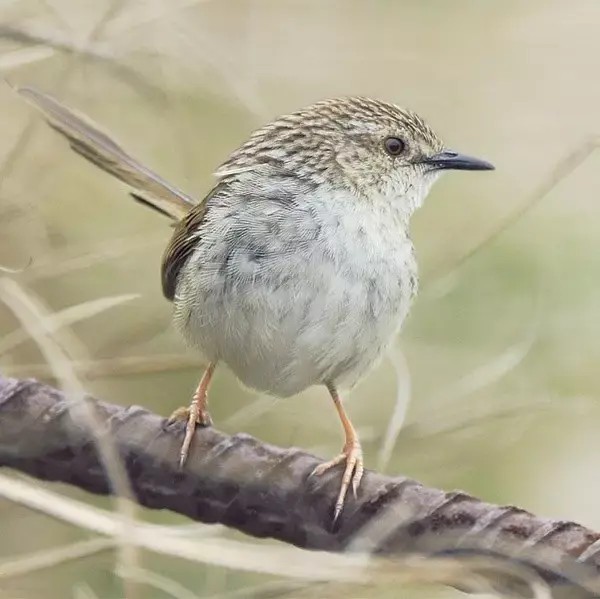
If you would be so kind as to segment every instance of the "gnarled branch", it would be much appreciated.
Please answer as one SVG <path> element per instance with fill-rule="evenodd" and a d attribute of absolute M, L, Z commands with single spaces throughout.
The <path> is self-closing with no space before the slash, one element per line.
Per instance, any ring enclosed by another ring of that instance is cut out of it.
<path fill-rule="evenodd" d="M 333 551 L 366 549 L 387 555 L 412 553 L 435 554 L 470 554 L 498 556 L 533 567 L 562 597 L 600 597 L 600 535 L 577 524 L 540 518 L 521 509 L 488 504 L 461 492 L 444 492 L 403 477 L 393 478 L 367 471 L 356 499 L 349 497 L 336 530 L 331 531 L 331 510 L 339 485 L 339 472 L 308 478 L 320 459 L 296 449 L 284 449 L 264 444 L 245 434 L 228 436 L 212 428 L 198 430 L 185 469 L 178 469 L 178 453 L 183 433 L 182 422 L 170 425 L 159 416 L 138 407 L 126 408 L 90 399 L 105 430 L 90 432 L 61 392 L 36 380 L 20 380 L 0 377 L 0 466 L 10 467 L 45 480 L 66 482 L 96 494 L 111 494 L 111 488 L 96 449 L 97 434 L 109 434 L 115 442 L 139 504 L 155 509 L 167 509 L 206 523 L 221 523 L 257 537 L 270 537 L 305 548 Z"/>

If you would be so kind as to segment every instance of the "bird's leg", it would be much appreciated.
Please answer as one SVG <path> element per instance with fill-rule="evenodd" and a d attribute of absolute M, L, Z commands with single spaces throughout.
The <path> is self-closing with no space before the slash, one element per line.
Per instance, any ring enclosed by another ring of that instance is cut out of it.
<path fill-rule="evenodd" d="M 313 471 L 311 475 L 320 475 L 341 463 L 345 463 L 340 489 L 336 502 L 334 512 L 334 524 L 341 513 L 348 489 L 351 483 L 353 492 L 356 498 L 357 490 L 363 475 L 364 470 L 363 455 L 361 446 L 355 429 L 345 411 L 337 391 L 331 384 L 326 384 L 333 400 L 345 433 L 345 442 L 341 453 L 330 461 L 318 465 Z"/>
<path fill-rule="evenodd" d="M 182 467 L 186 461 L 189 450 L 195 429 L 198 424 L 202 426 L 212 426 L 212 421 L 207 409 L 208 401 L 208 390 L 212 376 L 216 367 L 216 362 L 211 362 L 206 368 L 193 396 L 190 405 L 178 408 L 170 415 L 169 422 L 180 420 L 187 420 L 185 435 L 180 452 L 180 466 Z"/>

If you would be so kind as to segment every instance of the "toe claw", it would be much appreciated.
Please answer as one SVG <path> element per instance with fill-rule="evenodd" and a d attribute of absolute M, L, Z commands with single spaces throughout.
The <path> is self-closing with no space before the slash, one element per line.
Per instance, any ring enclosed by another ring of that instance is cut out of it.
<path fill-rule="evenodd" d="M 334 511 L 334 513 L 332 523 L 333 525 L 337 524 L 338 519 L 341 513 L 343 507 L 343 503 L 342 505 L 338 505 L 336 504 Z"/>
<path fill-rule="evenodd" d="M 364 467 L 362 463 L 362 459 L 358 460 L 356 464 L 354 474 L 352 478 L 352 487 L 353 495 L 356 500 L 357 496 L 357 492 L 363 476 L 364 472 Z"/>
<path fill-rule="evenodd" d="M 319 464 L 314 468 L 309 477 L 314 476 L 320 476 L 329 470 L 346 460 L 345 454 L 341 454 L 326 462 Z"/>
<path fill-rule="evenodd" d="M 208 402 L 207 391 L 214 371 L 216 367 L 216 362 L 211 362 L 207 367 L 196 389 L 189 406 L 181 407 L 177 409 L 173 412 L 168 420 L 169 425 L 178 420 L 185 420 L 185 433 L 179 454 L 179 465 L 181 469 L 184 466 L 188 456 L 189 451 L 195 431 L 198 425 L 205 427 L 213 425 L 207 408 Z"/>
<path fill-rule="evenodd" d="M 323 475 L 327 471 L 341 463 L 346 462 L 342 477 L 339 491 L 334 508 L 333 524 L 336 523 L 343 509 L 348 489 L 351 485 L 355 499 L 356 498 L 359 485 L 363 475 L 364 467 L 361 447 L 357 444 L 345 446 L 342 453 L 331 460 L 317 465 L 308 477 Z"/>
<path fill-rule="evenodd" d="M 198 414 L 197 421 L 198 424 L 203 427 L 211 427 L 213 424 L 212 419 L 208 411 L 203 411 Z"/>

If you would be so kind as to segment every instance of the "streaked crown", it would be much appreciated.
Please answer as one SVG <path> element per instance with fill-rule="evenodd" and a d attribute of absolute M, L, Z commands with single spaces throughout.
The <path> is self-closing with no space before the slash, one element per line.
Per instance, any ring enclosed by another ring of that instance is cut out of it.
<path fill-rule="evenodd" d="M 247 141 L 229 157 L 216 173 L 220 177 L 233 173 L 264 167 L 265 172 L 279 172 L 288 171 L 301 178 L 308 178 L 316 183 L 335 182 L 362 188 L 372 185 L 378 186 L 390 171 L 414 165 L 424 158 L 441 150 L 444 145 L 420 116 L 413 112 L 389 103 L 364 97 L 348 97 L 321 101 L 293 113 L 280 117 L 254 132 Z M 400 139 L 403 151 L 393 156 L 385 145 L 388 138 Z"/>

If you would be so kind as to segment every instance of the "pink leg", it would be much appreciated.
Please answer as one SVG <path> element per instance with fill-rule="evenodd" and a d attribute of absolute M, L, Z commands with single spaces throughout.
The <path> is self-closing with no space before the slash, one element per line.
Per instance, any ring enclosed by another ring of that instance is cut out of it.
<path fill-rule="evenodd" d="M 312 475 L 321 475 L 327 471 L 341 463 L 345 462 L 345 467 L 343 472 L 339 494 L 335 505 L 333 522 L 335 523 L 341 513 L 349 486 L 352 485 L 352 489 L 355 496 L 364 472 L 363 453 L 357 434 L 351 422 L 344 409 L 340 398 L 337 391 L 333 386 L 328 384 L 327 387 L 330 393 L 341 421 L 345 436 L 345 442 L 341 453 L 329 461 L 319 465 L 314 470 Z"/>

